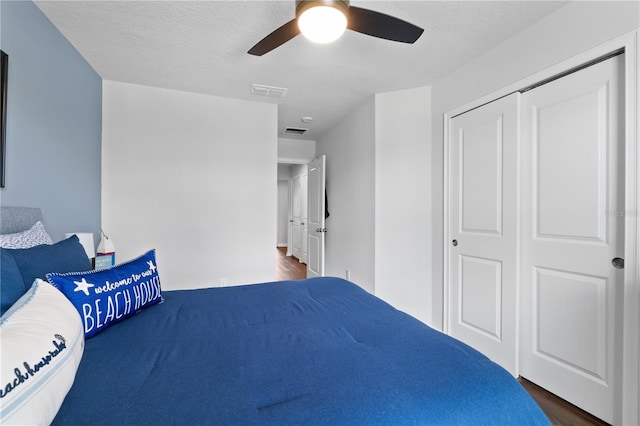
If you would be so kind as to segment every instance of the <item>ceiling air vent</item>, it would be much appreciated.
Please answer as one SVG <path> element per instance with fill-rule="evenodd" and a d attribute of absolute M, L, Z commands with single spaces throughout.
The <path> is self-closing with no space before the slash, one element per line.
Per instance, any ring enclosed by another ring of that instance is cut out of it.
<path fill-rule="evenodd" d="M 284 135 L 302 135 L 307 131 L 310 129 L 304 128 L 287 127 L 282 133 Z"/>
<path fill-rule="evenodd" d="M 255 95 L 262 96 L 274 97 L 279 98 L 283 98 L 286 96 L 288 89 L 286 88 L 265 85 L 257 84 L 253 84 L 251 88 L 251 93 Z"/>

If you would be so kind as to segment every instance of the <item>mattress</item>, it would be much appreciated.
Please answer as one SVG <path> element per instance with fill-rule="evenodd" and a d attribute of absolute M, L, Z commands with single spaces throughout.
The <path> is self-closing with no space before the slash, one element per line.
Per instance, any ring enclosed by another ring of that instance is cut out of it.
<path fill-rule="evenodd" d="M 144 310 L 89 339 L 73 385 L 54 421 L 56 425 L 100 424 L 279 425 L 290 424 L 321 425 L 432 424 L 436 425 L 549 424 L 542 411 L 509 373 L 477 351 L 401 312 L 352 283 L 338 278 L 324 277 L 297 281 L 288 281 L 233 287 L 163 292 L 164 302 Z"/>

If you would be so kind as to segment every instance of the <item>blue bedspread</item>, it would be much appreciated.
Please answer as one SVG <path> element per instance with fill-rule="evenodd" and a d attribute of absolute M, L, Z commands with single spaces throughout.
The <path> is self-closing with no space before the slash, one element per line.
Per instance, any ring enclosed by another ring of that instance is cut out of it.
<path fill-rule="evenodd" d="M 88 340 L 76 380 L 54 422 L 61 425 L 129 425 L 322 424 L 336 425 L 417 424 L 529 425 L 549 424 L 543 413 L 512 376 L 478 352 L 402 313 L 353 284 L 338 278 L 317 278 L 301 281 L 291 281 L 235 287 L 163 292 L 166 302 L 147 309 Z"/>

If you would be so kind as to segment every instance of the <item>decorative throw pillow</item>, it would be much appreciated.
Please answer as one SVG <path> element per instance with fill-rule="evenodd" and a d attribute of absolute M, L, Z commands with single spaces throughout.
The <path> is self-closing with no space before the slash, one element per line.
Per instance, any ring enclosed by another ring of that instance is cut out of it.
<path fill-rule="evenodd" d="M 5 250 L 0 247 L 0 315 L 5 313 L 26 291 L 22 277 L 13 257 Z"/>
<path fill-rule="evenodd" d="M 17 233 L 0 235 L 0 247 L 5 248 L 19 249 L 28 248 L 43 244 L 53 244 L 53 241 L 46 231 L 43 224 L 39 221 L 38 221 L 28 230 Z"/>
<path fill-rule="evenodd" d="M 62 273 L 76 271 L 87 271 L 92 269 L 91 263 L 84 249 L 76 235 L 73 235 L 67 239 L 51 245 L 41 245 L 26 249 L 7 249 L 8 253 L 13 257 L 20 271 L 26 289 L 30 288 L 36 278 L 46 279 L 46 273 L 53 272 Z"/>
<path fill-rule="evenodd" d="M 59 291 L 45 281 L 37 280 L 31 288 L 0 319 L 0 337 L 2 344 L 0 355 L 0 423 L 4 425 L 51 424 L 73 382 L 84 350 L 84 338 L 81 323 L 73 306 Z"/>
<path fill-rule="evenodd" d="M 65 294 L 75 307 L 79 313 L 84 326 L 85 338 L 89 338 L 104 330 L 110 325 L 127 318 L 142 309 L 160 302 L 162 298 L 160 281 L 156 265 L 155 250 L 151 250 L 145 254 L 131 261 L 106 269 L 89 272 L 75 272 L 62 274 L 54 273 L 47 274 L 47 280 Z"/>

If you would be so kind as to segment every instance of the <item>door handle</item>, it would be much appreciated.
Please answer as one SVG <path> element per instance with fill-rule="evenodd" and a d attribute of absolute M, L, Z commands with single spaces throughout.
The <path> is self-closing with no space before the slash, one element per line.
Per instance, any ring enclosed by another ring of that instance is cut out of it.
<path fill-rule="evenodd" d="M 612 265 L 617 269 L 624 269 L 624 259 L 617 257 L 613 259 L 612 260 Z"/>
<path fill-rule="evenodd" d="M 452 242 L 452 244 L 454 247 L 458 245 L 458 241 L 455 239 L 453 239 Z"/>

